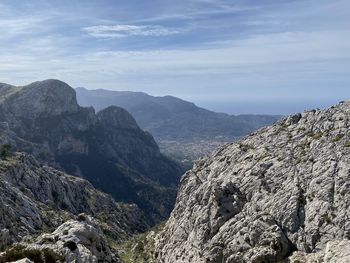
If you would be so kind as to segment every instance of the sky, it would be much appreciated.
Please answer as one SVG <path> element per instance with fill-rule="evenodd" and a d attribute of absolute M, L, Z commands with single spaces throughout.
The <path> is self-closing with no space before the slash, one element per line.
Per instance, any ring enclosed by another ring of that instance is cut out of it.
<path fill-rule="evenodd" d="M 315 108 L 327 106 L 350 97 L 350 0 L 145 0 L 0 0 L 0 82 L 23 86 L 34 81 L 52 78 L 59 79 L 74 87 L 85 87 L 89 89 L 98 89 L 142 91 L 154 95 L 174 95 L 210 109 L 229 113 L 284 114 Z"/>

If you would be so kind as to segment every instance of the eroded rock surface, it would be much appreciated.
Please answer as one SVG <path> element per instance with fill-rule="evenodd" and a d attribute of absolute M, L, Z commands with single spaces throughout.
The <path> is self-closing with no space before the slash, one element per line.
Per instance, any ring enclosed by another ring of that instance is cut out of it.
<path fill-rule="evenodd" d="M 27 236 L 35 235 L 44 231 L 49 230 L 58 226 L 69 219 L 74 219 L 79 213 L 85 213 L 93 216 L 98 219 L 103 230 L 113 239 L 118 240 L 125 238 L 134 232 L 141 231 L 148 227 L 143 214 L 135 205 L 129 205 L 115 202 L 112 197 L 97 190 L 88 182 L 83 179 L 65 174 L 52 168 L 42 165 L 31 156 L 21 153 L 17 153 L 4 160 L 0 160 L 0 251 L 15 242 L 18 242 Z"/>
<path fill-rule="evenodd" d="M 69 220 L 60 226 L 51 234 L 44 234 L 33 240 L 25 242 L 22 242 L 0 255 L 0 262 L 9 258 L 19 256 L 22 254 L 29 257 L 16 262 L 32 262 L 31 259 L 35 262 L 39 262 L 38 260 L 43 259 L 40 262 L 93 263 L 102 262 L 110 263 L 115 262 L 115 263 L 120 262 L 116 256 L 111 251 L 105 237 L 97 223 L 93 218 L 85 215 L 80 215 L 79 220 Z"/>
<path fill-rule="evenodd" d="M 164 230 L 157 238 L 155 256 L 162 262 L 224 262 L 228 263 L 239 262 L 278 262 L 286 259 L 296 252 L 307 262 L 308 257 L 321 257 L 320 262 L 349 262 L 347 248 L 350 237 L 350 114 L 350 102 L 344 102 L 325 110 L 314 110 L 284 118 L 271 127 L 264 128 L 241 140 L 221 148 L 212 156 L 198 162 L 192 170 L 186 173 L 182 180 L 175 208 Z"/>

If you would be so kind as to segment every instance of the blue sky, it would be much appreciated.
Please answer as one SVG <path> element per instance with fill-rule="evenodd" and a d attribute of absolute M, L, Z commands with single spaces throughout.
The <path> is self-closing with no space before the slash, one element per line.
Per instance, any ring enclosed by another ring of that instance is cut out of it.
<path fill-rule="evenodd" d="M 74 87 L 83 86 L 90 89 L 101 88 L 119 90 L 143 91 L 155 95 L 175 95 L 212 109 L 232 113 L 270 113 L 283 114 L 328 105 L 350 97 L 350 0 L 248 0 L 244 1 L 226 0 L 113 0 L 0 0 L 0 82 L 22 85 L 38 80 L 50 78 L 61 79 Z"/>

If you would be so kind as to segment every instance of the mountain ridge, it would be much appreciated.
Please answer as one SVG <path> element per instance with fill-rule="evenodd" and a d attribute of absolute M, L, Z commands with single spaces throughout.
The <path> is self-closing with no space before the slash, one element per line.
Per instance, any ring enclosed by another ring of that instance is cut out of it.
<path fill-rule="evenodd" d="M 164 219 L 171 211 L 174 201 L 178 180 L 183 171 L 178 165 L 161 154 L 157 144 L 149 133 L 141 130 L 132 116 L 123 109 L 113 106 L 96 114 L 92 107 L 82 107 L 78 105 L 75 92 L 70 86 L 60 80 L 47 80 L 30 84 L 22 87 L 6 86 L 0 102 L 0 119 L 2 131 L 0 138 L 0 142 L 12 144 L 16 150 L 25 151 L 34 155 L 41 160 L 57 168 L 62 169 L 71 174 L 83 177 L 91 182 L 95 187 L 113 195 L 117 200 L 132 203 L 137 203 L 145 212 L 153 222 Z M 162 200 L 159 205 L 158 199 Z"/>
<path fill-rule="evenodd" d="M 218 113 L 198 107 L 193 103 L 171 96 L 151 96 L 145 93 L 125 91 L 95 90 L 89 90 L 82 88 L 77 88 L 77 97 L 80 104 L 86 106 L 92 106 L 98 111 L 111 105 L 115 105 L 124 108 L 131 113 L 141 127 L 152 134 L 159 145 L 162 152 L 186 166 L 190 170 L 193 161 L 210 153 L 218 146 L 236 139 L 252 132 L 261 127 L 271 124 L 277 120 L 281 116 L 261 115 L 229 115 L 225 113 Z"/>
<path fill-rule="evenodd" d="M 196 106 L 193 102 L 189 102 L 174 96 L 152 96 L 143 92 L 121 91 L 115 91 L 100 89 L 90 90 L 81 87 L 76 88 L 78 101 L 81 105 L 88 106 L 93 106 L 98 111 L 110 105 L 116 105 L 126 109 L 132 114 L 140 125 L 140 126 L 149 131 L 156 137 L 170 137 L 175 136 L 168 132 L 167 134 L 159 132 L 157 129 L 164 128 L 164 124 L 157 124 L 161 127 L 155 127 L 157 121 L 161 120 L 165 122 L 165 118 L 171 118 L 170 114 L 189 112 L 194 110 L 196 114 L 203 115 L 211 115 L 210 118 L 222 118 L 231 122 L 235 119 L 242 122 L 244 118 L 257 119 L 261 118 L 262 125 L 268 123 L 271 117 L 271 121 L 275 121 L 282 116 L 280 115 L 267 115 L 251 114 L 231 115 L 224 113 L 215 112 Z M 236 130 L 223 132 L 223 127 L 220 132 L 216 132 L 215 136 L 223 136 L 236 137 L 247 134 Z M 161 116 L 156 116 L 155 111 L 151 112 L 152 118 L 143 114 L 147 114 L 145 112 L 141 113 L 141 108 L 144 112 L 147 107 L 152 108 L 152 106 L 158 106 L 162 107 Z M 206 131 L 200 130 L 202 131 L 196 131 L 196 135 L 200 137 L 206 135 Z M 256 125 L 252 124 L 252 127 L 246 128 L 252 131 L 261 126 L 260 124 Z M 194 121 L 192 125 L 197 124 Z M 207 123 L 209 127 L 211 123 Z M 195 117 L 189 116 L 193 119 Z"/>

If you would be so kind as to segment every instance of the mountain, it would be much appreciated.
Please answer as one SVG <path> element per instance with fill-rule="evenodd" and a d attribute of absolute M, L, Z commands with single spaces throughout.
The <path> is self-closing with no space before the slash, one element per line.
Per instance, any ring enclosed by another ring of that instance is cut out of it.
<path fill-rule="evenodd" d="M 146 214 L 150 221 L 154 223 L 167 217 L 171 210 L 175 199 L 178 180 L 183 171 L 177 164 L 161 154 L 156 143 L 150 134 L 140 129 L 133 117 L 125 110 L 115 106 L 108 107 L 96 114 L 93 108 L 85 108 L 78 105 L 75 92 L 69 85 L 57 80 L 39 81 L 23 87 L 17 87 L 4 84 L 0 84 L 0 143 L 5 144 L 10 144 L 18 151 L 24 151 L 34 155 L 40 160 L 67 172 L 84 178 L 91 182 L 95 187 L 112 195 L 116 200 L 131 203 L 136 203 Z"/>
<path fill-rule="evenodd" d="M 66 254 L 71 257 L 75 257 L 63 249 L 69 242 L 78 246 L 81 254 L 91 258 L 95 256 L 102 259 L 112 258 L 109 246 L 105 239 L 105 235 L 117 242 L 124 239 L 134 233 L 145 230 L 148 226 L 141 210 L 137 206 L 115 202 L 112 197 L 97 190 L 87 181 L 77 177 L 71 176 L 47 166 L 43 165 L 30 155 L 23 153 L 15 153 L 0 160 L 0 251 L 8 251 L 0 254 L 0 262 L 7 262 L 27 256 L 35 262 L 44 262 L 34 260 L 35 255 L 52 251 L 47 257 L 58 254 Z M 29 248 L 29 244 L 24 242 L 32 242 L 33 238 L 44 232 L 49 232 L 58 227 L 52 236 L 43 235 L 34 247 Z M 22 242 L 11 249 L 7 248 L 15 242 Z M 63 260 L 59 262 L 76 262 L 73 260 Z M 112 262 L 112 260 L 103 260 L 103 262 Z M 94 261 L 76 261 L 80 262 L 96 262 Z M 47 259 L 47 262 L 55 262 Z"/>
<path fill-rule="evenodd" d="M 283 118 L 271 127 L 264 128 L 235 142 L 218 149 L 212 156 L 198 161 L 193 169 L 182 178 L 175 208 L 162 232 L 157 236 L 155 256 L 161 263 L 176 262 L 216 262 L 349 262 L 350 240 L 350 119 L 350 102 L 342 102 L 326 110 L 314 110 Z"/>
<path fill-rule="evenodd" d="M 258 115 L 242 115 L 234 116 L 222 113 L 213 112 L 196 106 L 194 103 L 188 102 L 172 96 L 158 97 L 151 96 L 145 93 L 124 91 L 94 90 L 89 90 L 82 88 L 77 88 L 76 91 L 79 104 L 85 106 L 92 106 L 98 111 L 103 109 L 109 106 L 114 105 L 124 108 L 134 116 L 138 124 L 145 130 L 151 133 L 160 145 L 162 149 L 166 153 L 177 159 L 195 159 L 213 150 L 219 145 L 250 133 L 264 126 L 271 124 L 280 118 L 280 116 Z"/>

